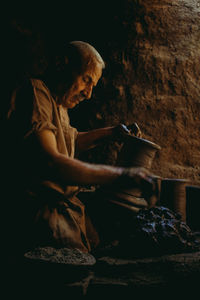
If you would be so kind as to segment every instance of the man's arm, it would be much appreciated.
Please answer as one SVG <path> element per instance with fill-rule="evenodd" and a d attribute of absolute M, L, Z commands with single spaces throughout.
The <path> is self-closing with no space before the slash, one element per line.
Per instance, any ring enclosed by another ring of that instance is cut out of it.
<path fill-rule="evenodd" d="M 116 179 L 122 174 L 123 168 L 111 167 L 113 166 L 99 165 L 91 164 L 83 162 L 77 159 L 69 158 L 62 154 L 58 152 L 57 148 L 57 144 L 55 136 L 53 132 L 49 130 L 43 130 L 37 133 L 37 137 L 41 146 L 46 159 L 48 168 L 52 175 L 56 174 L 54 175 L 67 184 L 75 185 L 98 184 L 107 184 L 111 183 Z"/>
<path fill-rule="evenodd" d="M 117 167 L 102 165 L 97 165 L 83 162 L 79 160 L 67 157 L 59 152 L 57 148 L 57 144 L 55 136 L 53 132 L 47 129 L 36 133 L 37 138 L 39 142 L 39 145 L 44 154 L 44 162 L 46 160 L 47 168 L 50 173 L 49 175 L 54 176 L 59 179 L 67 185 L 94 185 L 92 184 L 104 185 L 117 184 L 117 186 L 122 185 L 129 186 L 136 186 L 142 189 L 148 190 L 149 195 L 154 192 L 155 186 L 153 181 L 153 177 L 146 169 L 140 168 L 130 168 Z"/>
<path fill-rule="evenodd" d="M 105 138 L 113 135 L 114 126 L 110 127 L 108 127 L 96 129 L 86 132 L 79 132 L 77 136 L 76 143 L 76 151 L 79 153 L 83 151 L 85 151 L 94 147 Z"/>
<path fill-rule="evenodd" d="M 103 139 L 107 138 L 112 136 L 113 139 L 123 141 L 124 137 L 128 134 L 131 134 L 131 132 L 126 126 L 126 125 L 120 123 L 119 125 L 115 126 L 101 128 L 99 129 L 95 129 L 88 132 L 79 132 L 77 137 L 76 144 L 76 152 L 79 153 L 86 150 L 90 149 L 101 143 Z"/>

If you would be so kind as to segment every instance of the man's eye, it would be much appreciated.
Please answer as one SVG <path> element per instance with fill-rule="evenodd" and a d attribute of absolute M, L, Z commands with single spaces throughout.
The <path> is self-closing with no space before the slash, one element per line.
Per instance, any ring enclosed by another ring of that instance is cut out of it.
<path fill-rule="evenodd" d="M 88 82 L 90 81 L 88 77 L 83 77 L 83 81 L 86 83 L 90 83 Z"/>

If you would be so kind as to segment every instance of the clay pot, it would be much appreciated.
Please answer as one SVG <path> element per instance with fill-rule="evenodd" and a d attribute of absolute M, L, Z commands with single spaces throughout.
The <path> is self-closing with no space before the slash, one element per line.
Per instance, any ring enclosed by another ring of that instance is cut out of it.
<path fill-rule="evenodd" d="M 124 140 L 124 143 L 118 156 L 117 162 L 116 165 L 126 167 L 143 167 L 147 169 L 150 169 L 154 158 L 157 151 L 161 149 L 162 148 L 158 145 L 148 140 L 140 138 L 133 136 L 127 135 Z"/>
<path fill-rule="evenodd" d="M 141 192 L 137 189 L 118 189 L 117 187 L 114 189 L 108 187 L 106 188 L 102 188 L 101 190 L 102 198 L 111 203 L 127 210 L 127 209 L 134 212 L 138 212 L 141 208 L 145 208 L 149 207 L 147 201 L 143 198 L 139 196 L 141 196 Z"/>
<path fill-rule="evenodd" d="M 166 207 L 181 215 L 181 220 L 185 222 L 186 222 L 186 185 L 189 181 L 185 179 L 180 179 L 164 178 L 161 183 L 160 204 L 161 205 Z"/>
<path fill-rule="evenodd" d="M 127 135 L 124 139 L 124 143 L 119 153 L 116 165 L 126 167 L 143 167 L 147 169 L 150 169 L 154 158 L 157 151 L 161 149 L 160 146 L 148 140 L 133 136 Z M 138 207 L 136 203 L 139 201 L 145 201 L 145 207 L 154 207 L 157 201 L 157 197 L 153 197 L 147 201 L 143 196 L 143 191 L 138 189 L 133 188 L 125 189 L 115 191 L 116 196 L 119 197 L 120 192 L 120 201 L 123 202 L 127 200 L 127 194 L 130 200 L 132 197 L 132 205 Z M 143 206 L 141 205 L 139 209 Z"/>

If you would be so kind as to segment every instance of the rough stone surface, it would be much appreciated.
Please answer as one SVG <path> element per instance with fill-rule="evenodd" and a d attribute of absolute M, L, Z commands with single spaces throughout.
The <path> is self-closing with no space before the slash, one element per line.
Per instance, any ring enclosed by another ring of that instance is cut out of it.
<path fill-rule="evenodd" d="M 102 90 L 98 89 L 95 95 L 93 104 L 84 103 L 74 114 L 74 123 L 83 128 L 96 127 L 124 122 L 128 125 L 136 121 L 143 131 L 144 137 L 160 145 L 163 149 L 157 153 L 152 168 L 157 174 L 165 177 L 186 178 L 197 184 L 200 182 L 199 153 L 199 138 L 200 122 L 198 117 L 200 108 L 200 88 L 199 81 L 200 67 L 199 63 L 200 59 L 200 10 L 199 1 L 162 0 L 152 1 L 126 1 L 113 20 L 115 28 L 109 38 L 108 42 L 102 51 L 108 68 L 100 85 Z M 100 162 L 104 159 L 113 162 L 118 148 L 110 144 L 106 147 L 112 152 L 111 156 L 101 155 L 107 150 L 103 146 L 100 150 L 93 150 L 91 158 Z M 85 115 L 88 122 L 80 121 L 80 112 Z M 105 33 L 105 41 L 109 37 Z"/>

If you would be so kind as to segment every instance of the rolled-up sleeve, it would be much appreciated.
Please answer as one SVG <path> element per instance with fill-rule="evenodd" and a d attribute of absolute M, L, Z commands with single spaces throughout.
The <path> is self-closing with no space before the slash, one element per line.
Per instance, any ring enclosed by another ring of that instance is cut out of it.
<path fill-rule="evenodd" d="M 25 137 L 29 136 L 31 133 L 40 131 L 46 129 L 53 131 L 56 136 L 57 132 L 57 128 L 53 123 L 53 110 L 52 99 L 49 91 L 43 85 L 39 84 L 36 82 L 32 81 L 33 91 L 32 100 L 33 100 L 32 104 L 31 123 L 31 127 L 29 131 L 25 134 Z"/>

